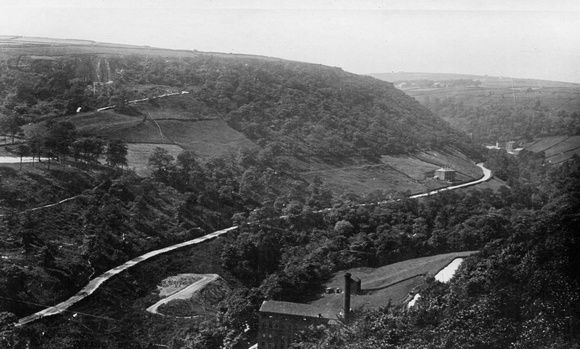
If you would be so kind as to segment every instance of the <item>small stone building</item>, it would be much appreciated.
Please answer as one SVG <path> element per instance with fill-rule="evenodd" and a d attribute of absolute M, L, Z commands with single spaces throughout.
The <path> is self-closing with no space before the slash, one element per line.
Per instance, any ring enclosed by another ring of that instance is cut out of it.
<path fill-rule="evenodd" d="M 456 171 L 450 168 L 444 167 L 446 168 L 441 168 L 435 171 L 435 176 L 433 177 L 437 178 L 441 180 L 450 181 L 454 181 L 456 178 Z"/>
<path fill-rule="evenodd" d="M 516 141 L 510 141 L 506 142 L 506 151 L 509 153 L 514 152 L 516 149 L 518 145 Z"/>

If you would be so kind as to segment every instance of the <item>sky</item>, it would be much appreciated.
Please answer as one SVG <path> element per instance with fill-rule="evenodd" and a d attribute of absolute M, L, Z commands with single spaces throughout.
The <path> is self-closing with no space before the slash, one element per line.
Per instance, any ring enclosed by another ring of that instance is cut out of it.
<path fill-rule="evenodd" d="M 0 35 L 13 35 L 92 40 L 102 42 L 142 45 L 165 48 L 262 55 L 340 67 L 347 71 L 360 74 L 395 72 L 455 73 L 542 79 L 580 83 L 580 0 L 558 0 L 318 0 L 36 0 L 0 0 Z"/>

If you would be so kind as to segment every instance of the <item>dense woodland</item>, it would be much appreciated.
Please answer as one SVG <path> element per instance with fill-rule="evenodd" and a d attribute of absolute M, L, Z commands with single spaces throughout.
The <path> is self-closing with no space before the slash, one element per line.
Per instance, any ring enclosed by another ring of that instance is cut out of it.
<path fill-rule="evenodd" d="M 476 153 L 465 134 L 456 131 L 417 102 L 383 82 L 322 66 L 272 60 L 199 54 L 196 58 L 166 59 L 144 56 L 110 57 L 97 66 L 83 56 L 35 63 L 1 74 L 2 130 L 16 136 L 23 124 L 39 124 L 38 151 L 30 154 L 59 158 L 50 168 L 40 163 L 25 168 L 1 167 L 0 187 L 5 213 L 0 219 L 3 253 L 10 253 L 10 261 L 0 264 L 0 344 L 8 348 L 245 348 L 256 342 L 258 309 L 264 299 L 304 302 L 314 298 L 331 274 L 350 267 L 375 267 L 407 259 L 453 251 L 482 250 L 463 264 L 453 282 L 445 285 L 431 279 L 418 304 L 410 311 L 398 304 L 386 304 L 377 310 L 356 310 L 350 321 L 339 326 L 310 328 L 295 348 L 578 348 L 580 316 L 580 292 L 578 222 L 580 207 L 580 160 L 577 156 L 558 166 L 547 165 L 542 155 L 523 152 L 516 158 L 501 150 L 485 153 L 487 166 L 506 184 L 497 190 L 475 188 L 446 192 L 419 200 L 406 198 L 409 194 L 376 192 L 363 199 L 367 202 L 395 199 L 386 204 L 361 206 L 362 198 L 354 194 L 335 197 L 319 180 L 303 181 L 283 155 L 315 157 L 328 162 L 344 157 L 375 159 L 380 155 L 450 145 Z M 203 107 L 199 110 L 225 119 L 259 146 L 206 160 L 187 150 L 175 158 L 160 147 L 148 158 L 152 176 L 144 179 L 122 169 L 124 144 L 77 133 L 73 125 L 59 121 L 60 116 L 114 104 L 118 113 L 132 114 L 128 100 L 156 95 L 175 89 L 189 90 Z M 185 271 L 220 274 L 234 290 L 203 317 L 187 319 L 154 316 L 143 310 L 158 300 L 155 287 L 163 277 Z M 12 326 L 18 318 L 70 296 L 94 276 L 139 254 L 233 225 L 240 229 L 209 243 L 150 261 L 123 273 L 64 315 L 49 317 L 23 327 Z M 28 209 L 75 195 L 74 200 L 35 212 Z M 115 155 L 106 167 L 95 160 L 108 154 Z"/>
<path fill-rule="evenodd" d="M 479 141 L 493 144 L 497 141 L 504 141 L 517 140 L 529 142 L 539 137 L 562 135 L 580 135 L 580 117 L 577 112 L 570 113 L 565 110 L 554 110 L 543 105 L 539 99 L 533 104 L 528 103 L 517 105 L 492 105 L 476 107 L 467 105 L 459 99 L 452 97 L 443 99 L 426 97 L 423 102 L 433 113 L 449 121 L 452 126 L 470 133 Z"/>
<path fill-rule="evenodd" d="M 499 172 L 507 162 L 508 168 L 502 175 L 509 185 L 497 191 L 472 189 L 460 192 L 449 192 L 424 200 L 405 199 L 380 206 L 357 206 L 357 197 L 333 198 L 316 186 L 305 189 L 307 200 L 277 206 L 273 203 L 233 216 L 233 223 L 241 226 L 240 231 L 212 246 L 213 254 L 204 258 L 211 261 L 230 282 L 238 285 L 233 293 L 223 301 L 215 315 L 196 321 L 161 320 L 146 315 L 139 310 L 153 285 L 135 277 L 156 265 L 145 266 L 112 285 L 111 291 L 127 294 L 127 286 L 138 293 L 110 305 L 96 312 L 101 318 L 86 318 L 64 323 L 56 318 L 11 331 L 11 341 L 49 348 L 85 347 L 124 348 L 127 340 L 132 340 L 135 347 L 147 347 L 148 343 L 164 343 L 174 348 L 244 347 L 255 339 L 257 327 L 257 310 L 264 298 L 300 302 L 316 297 L 322 284 L 334 271 L 357 266 L 377 266 L 417 257 L 451 251 L 482 249 L 480 253 L 466 261 L 450 285 L 431 280 L 418 305 L 409 312 L 395 303 L 373 311 L 358 310 L 353 320 L 344 327 L 312 328 L 296 346 L 331 348 L 342 346 L 354 348 L 417 347 L 469 347 L 480 348 L 537 347 L 568 348 L 579 340 L 573 330 L 580 320 L 578 301 L 580 288 L 577 268 L 579 249 L 577 232 L 580 182 L 580 159 L 575 158 L 557 167 L 544 166 L 541 156 L 524 153 L 518 158 L 494 150 L 488 154 L 490 166 Z M 128 198 L 121 200 L 125 179 L 101 194 L 117 203 L 113 211 L 97 205 L 107 212 L 126 212 L 131 218 L 136 202 Z M 169 160 L 168 178 L 175 176 L 183 169 L 184 160 Z M 98 235 L 104 245 L 122 231 L 108 219 L 108 237 Z M 59 259 L 37 259 L 39 268 L 56 271 Z M 327 203 L 327 199 L 335 206 L 330 212 L 318 213 L 313 208 Z M 85 305 L 81 311 L 96 309 L 103 296 L 97 296 L 92 305 Z M 178 232 L 180 228 L 167 219 L 164 230 Z M 142 219 L 126 219 L 117 224 L 148 223 Z M 193 200 L 189 193 L 182 205 L 191 205 Z M 107 265 L 106 253 L 101 253 L 101 265 Z M 187 264 L 185 257 L 177 257 L 176 263 Z M 172 184 L 179 189 L 183 184 L 175 180 Z M 111 319 L 123 319 L 122 323 L 111 323 Z M 117 251 L 103 245 L 102 250 Z M 201 171 L 206 172 L 205 165 L 199 164 Z M 127 306 L 132 316 L 127 317 Z M 151 329 L 144 334 L 143 327 Z"/>

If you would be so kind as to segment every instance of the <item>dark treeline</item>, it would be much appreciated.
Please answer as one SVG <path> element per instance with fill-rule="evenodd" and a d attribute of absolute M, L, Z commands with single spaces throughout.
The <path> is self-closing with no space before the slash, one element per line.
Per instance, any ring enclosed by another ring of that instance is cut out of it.
<path fill-rule="evenodd" d="M 538 137 L 561 135 L 575 135 L 580 134 L 580 118 L 576 112 L 570 113 L 564 110 L 555 111 L 542 105 L 539 99 L 534 103 L 515 106 L 511 105 L 493 105 L 476 107 L 465 105 L 464 102 L 453 97 L 442 99 L 436 98 L 428 98 L 422 103 L 435 114 L 447 120 L 455 127 L 470 133 L 481 142 L 495 143 L 497 141 L 505 141 L 516 140 L 531 141 Z"/>

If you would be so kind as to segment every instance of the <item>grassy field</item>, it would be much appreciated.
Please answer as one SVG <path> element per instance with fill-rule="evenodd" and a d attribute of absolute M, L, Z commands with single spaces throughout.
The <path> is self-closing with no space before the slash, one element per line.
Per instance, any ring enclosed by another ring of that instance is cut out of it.
<path fill-rule="evenodd" d="M 394 156 L 385 156 L 381 158 L 382 164 L 363 164 L 339 168 L 333 168 L 329 166 L 323 166 L 316 164 L 310 165 L 309 169 L 301 173 L 304 178 L 310 181 L 316 176 L 320 177 L 328 188 L 339 195 L 345 193 L 357 193 L 362 196 L 377 190 L 404 192 L 408 190 L 414 193 L 441 188 L 450 185 L 446 182 L 434 178 L 434 171 L 444 166 L 450 166 L 458 171 L 457 176 L 458 181 L 467 181 L 479 178 L 483 175 L 482 171 L 475 165 L 474 161 L 468 159 L 456 150 L 451 148 L 442 151 L 427 151 L 414 153 L 410 155 Z M 304 168 L 307 164 L 297 164 L 295 166 Z"/>
<path fill-rule="evenodd" d="M 185 122 L 169 120 L 165 120 L 157 121 L 164 134 L 169 136 L 176 144 L 187 150 L 192 150 L 202 157 L 214 157 L 228 152 L 235 151 L 243 147 L 254 147 L 254 143 L 247 139 L 244 135 L 228 126 L 226 122 L 217 118 L 216 120 L 206 120 L 194 122 Z"/>
<path fill-rule="evenodd" d="M 129 167 L 133 169 L 140 175 L 148 175 L 147 161 L 156 147 L 162 147 L 175 157 L 184 150 L 191 150 L 203 158 L 210 158 L 237 151 L 243 147 L 255 147 L 254 143 L 247 139 L 244 135 L 228 126 L 226 122 L 220 119 L 196 119 L 201 114 L 186 112 L 180 112 L 179 101 L 175 101 L 167 109 L 157 108 L 148 113 L 141 108 L 142 115 L 132 116 L 117 113 L 111 110 L 99 112 L 82 113 L 62 119 L 72 122 L 79 131 L 102 136 L 108 139 L 121 139 L 129 144 L 128 159 Z M 171 120 L 163 119 L 159 117 L 171 118 Z"/>
<path fill-rule="evenodd" d="M 400 304 L 413 289 L 423 284 L 426 275 L 433 276 L 456 258 L 467 257 L 477 251 L 467 251 L 437 255 L 409 260 L 384 266 L 379 268 L 355 268 L 338 272 L 323 286 L 343 289 L 344 273 L 349 272 L 354 277 L 360 278 L 362 282 L 362 294 L 351 297 L 351 305 L 352 309 L 361 308 L 376 308 L 387 305 L 390 300 L 394 304 Z M 335 311 L 342 306 L 343 294 L 328 294 L 310 303 L 329 312 Z"/>

